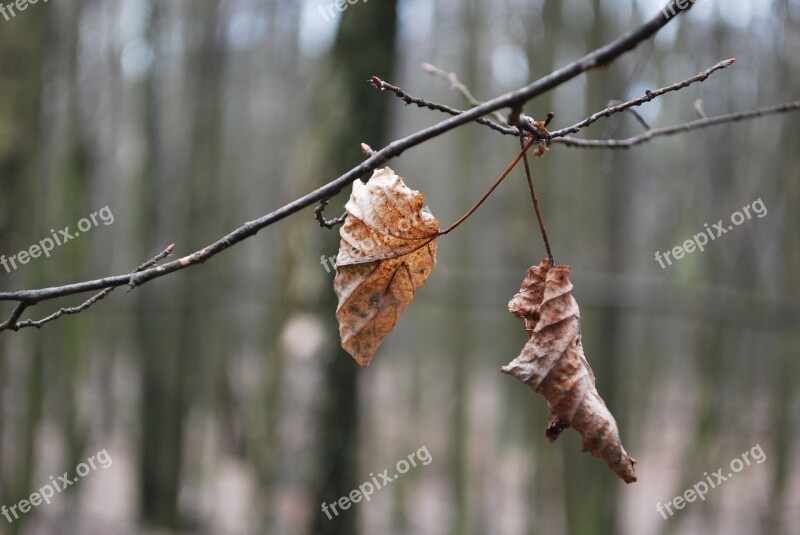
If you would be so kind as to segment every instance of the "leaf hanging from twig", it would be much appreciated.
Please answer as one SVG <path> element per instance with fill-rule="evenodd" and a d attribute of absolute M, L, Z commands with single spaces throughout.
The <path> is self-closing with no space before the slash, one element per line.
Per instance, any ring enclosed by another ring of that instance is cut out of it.
<path fill-rule="evenodd" d="M 439 222 L 431 213 L 422 210 L 425 196 L 403 184 L 403 179 L 386 167 L 375 171 L 366 185 L 357 179 L 353 184 L 353 191 L 345 207 L 347 215 L 345 222 L 340 231 L 341 241 L 336 263 L 335 292 L 339 299 L 336 314 L 339 324 L 342 347 L 352 355 L 360 366 L 365 367 L 369 364 L 379 344 L 394 328 L 400 316 L 414 299 L 416 290 L 421 287 L 434 268 Z"/>
<path fill-rule="evenodd" d="M 546 398 L 549 406 L 549 424 L 545 434 L 549 441 L 553 442 L 566 427 L 573 427 L 583 436 L 583 450 L 607 462 L 610 469 L 627 483 L 635 482 L 634 459 L 628 456 L 621 443 L 616 422 L 595 388 L 595 377 L 584 355 L 581 341 L 579 308 L 571 293 L 572 285 L 569 279 L 569 266 L 564 265 L 552 267 L 546 258 L 537 266 L 531 267 L 519 291 L 509 302 L 509 311 L 522 320 L 530 338 L 519 356 L 500 370 L 515 377 Z"/>

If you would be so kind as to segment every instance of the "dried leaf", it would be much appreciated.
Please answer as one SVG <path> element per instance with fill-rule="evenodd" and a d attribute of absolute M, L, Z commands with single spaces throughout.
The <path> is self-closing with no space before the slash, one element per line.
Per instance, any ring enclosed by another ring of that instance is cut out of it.
<path fill-rule="evenodd" d="M 402 178 L 387 167 L 376 171 L 366 185 L 358 180 L 354 182 L 351 196 L 345 207 L 347 215 L 345 222 L 340 231 L 341 241 L 336 263 L 335 292 L 339 299 L 336 315 L 339 323 L 342 346 L 363 367 L 368 365 L 381 341 L 392 331 L 401 315 L 414 299 L 416 290 L 421 287 L 434 268 L 439 224 L 433 215 L 423 210 L 424 195 L 405 186 Z"/>
<path fill-rule="evenodd" d="M 549 151 L 546 141 L 541 141 L 538 145 L 536 149 L 534 151 L 534 155 L 538 158 L 540 158 L 546 153 L 544 152 Z"/>
<path fill-rule="evenodd" d="M 569 266 L 564 265 L 552 267 L 546 258 L 537 266 L 531 267 L 519 291 L 509 302 L 509 311 L 522 320 L 530 338 L 519 356 L 501 370 L 505 373 L 512 375 L 546 398 L 549 405 L 549 423 L 545 434 L 550 442 L 554 441 L 565 428 L 572 427 L 583 436 L 583 451 L 589 451 L 595 456 L 606 461 L 610 469 L 627 483 L 635 482 L 634 459 L 629 457 L 621 443 L 616 422 L 595 388 L 595 377 L 584 355 L 581 342 L 579 308 L 571 293 L 572 285 L 569 279 Z"/>

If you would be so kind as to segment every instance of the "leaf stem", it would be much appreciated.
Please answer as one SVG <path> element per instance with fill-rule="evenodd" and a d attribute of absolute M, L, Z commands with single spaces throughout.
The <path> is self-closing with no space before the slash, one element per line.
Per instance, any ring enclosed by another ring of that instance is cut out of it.
<path fill-rule="evenodd" d="M 516 165 L 526 154 L 527 150 L 533 145 L 535 138 L 531 136 L 528 142 L 524 144 L 520 152 L 508 166 L 477 203 L 465 214 L 449 227 L 439 232 L 440 236 L 447 234 L 456 228 L 475 212 L 499 185 L 513 169 Z"/>
<path fill-rule="evenodd" d="M 555 265 L 553 256 L 546 229 L 533 182 L 526 150 L 525 139 L 525 133 L 520 133 L 520 145 L 522 148 L 522 155 L 527 181 L 531 195 L 532 200 L 547 253 L 551 265 Z M 532 136 L 528 146 L 533 142 L 534 138 Z M 548 122 L 552 115 L 548 114 Z"/>

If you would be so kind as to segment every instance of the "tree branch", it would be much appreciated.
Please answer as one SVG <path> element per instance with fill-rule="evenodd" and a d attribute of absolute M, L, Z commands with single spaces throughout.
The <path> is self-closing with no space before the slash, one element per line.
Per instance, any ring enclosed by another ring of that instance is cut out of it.
<path fill-rule="evenodd" d="M 324 199 L 328 199 L 359 178 L 409 149 L 438 136 L 493 112 L 505 108 L 518 109 L 528 101 L 592 69 L 606 65 L 654 35 L 671 20 L 681 13 L 690 9 L 694 5 L 681 0 L 670 0 L 669 4 L 649 21 L 630 31 L 608 44 L 520 89 L 503 94 L 469 110 L 393 142 L 370 156 L 358 165 L 334 180 L 307 194 L 255 220 L 246 223 L 215 242 L 183 258 L 139 272 L 102 278 L 90 281 L 48 288 L 0 293 L 0 301 L 15 301 L 19 303 L 2 327 L 6 330 L 15 325 L 22 313 L 27 307 L 42 301 L 90 291 L 114 288 L 124 285 L 134 288 L 156 278 L 202 263 L 235 244 L 254 235 L 262 229 Z"/>
<path fill-rule="evenodd" d="M 631 108 L 651 101 L 667 93 L 680 90 L 698 82 L 706 80 L 712 73 L 730 66 L 735 62 L 735 58 L 729 58 L 687 79 L 653 91 L 647 90 L 643 96 L 626 102 L 619 102 L 593 114 L 589 117 L 571 126 L 558 130 L 550 132 L 545 139 L 548 143 L 555 142 L 573 146 L 608 147 L 614 147 L 615 141 L 605 141 L 601 143 L 594 141 L 585 141 L 570 137 L 565 141 L 555 141 L 559 138 L 566 138 L 568 134 L 577 132 L 599 120 L 624 111 L 630 111 L 648 132 L 652 130 L 638 113 Z M 373 77 L 372 83 L 381 90 L 389 90 L 408 104 L 413 104 L 433 110 L 440 111 L 453 115 L 458 115 L 465 112 L 454 108 L 410 95 L 400 88 L 386 82 L 377 77 Z M 519 129 L 515 127 L 506 127 L 484 118 L 479 118 L 475 121 L 505 135 L 519 136 Z M 474 100 L 466 86 L 458 82 L 459 92 L 463 90 Z M 530 128 L 524 128 L 530 133 L 537 137 L 541 137 L 538 130 Z M 440 76 L 455 76 L 455 73 L 446 73 L 437 68 L 429 66 L 444 74 Z M 517 111 L 522 112 L 519 107 Z"/>
<path fill-rule="evenodd" d="M 777 114 L 800 109 L 800 100 L 780 105 L 747 112 L 742 112 L 701 119 L 673 126 L 652 129 L 645 133 L 625 139 L 597 140 L 586 140 L 567 136 L 562 138 L 552 139 L 551 143 L 559 143 L 570 147 L 593 148 L 610 148 L 614 149 L 627 148 L 649 141 L 657 137 L 676 134 L 717 125 Z"/>
<path fill-rule="evenodd" d="M 30 301 L 21 301 L 7 321 L 0 325 L 0 332 L 7 330 L 17 331 L 22 328 L 32 327 L 41 328 L 44 324 L 55 320 L 64 315 L 76 314 L 86 310 L 112 292 L 117 287 L 108 287 L 95 295 L 80 305 L 75 307 L 61 308 L 56 312 L 40 320 L 33 320 L 17 321 L 24 310 L 36 302 Z M 170 244 L 166 249 L 150 260 L 137 267 L 133 273 L 139 272 L 153 266 L 162 259 L 170 255 L 174 249 L 174 244 Z"/>
<path fill-rule="evenodd" d="M 422 69 L 427 73 L 447 81 L 451 84 L 451 88 L 460 94 L 471 107 L 480 106 L 483 102 L 475 98 L 467 86 L 460 82 L 455 72 L 447 72 L 429 63 L 422 63 Z M 494 112 L 493 115 L 501 125 L 505 120 L 500 112 Z"/>
<path fill-rule="evenodd" d="M 385 81 L 374 75 L 370 81 L 376 87 L 381 90 L 387 90 L 393 93 L 407 104 L 414 104 L 420 107 L 442 112 L 455 116 L 465 113 L 463 111 L 441 104 L 416 97 L 411 96 L 400 88 Z M 503 134 L 519 136 L 519 130 L 514 127 L 506 127 L 499 124 L 484 117 L 478 117 L 475 121 Z"/>
<path fill-rule="evenodd" d="M 706 80 L 710 75 L 716 71 L 723 69 L 731 65 L 735 62 L 735 58 L 731 58 L 720 62 L 712 67 L 692 77 L 680 82 L 652 91 L 646 91 L 644 96 L 606 108 L 593 114 L 589 117 L 569 127 L 551 132 L 550 137 L 551 139 L 568 136 L 568 134 L 575 133 L 599 120 L 600 118 L 607 117 L 625 110 L 651 101 L 658 97 L 670 92 L 679 90 L 688 87 L 694 83 Z"/>

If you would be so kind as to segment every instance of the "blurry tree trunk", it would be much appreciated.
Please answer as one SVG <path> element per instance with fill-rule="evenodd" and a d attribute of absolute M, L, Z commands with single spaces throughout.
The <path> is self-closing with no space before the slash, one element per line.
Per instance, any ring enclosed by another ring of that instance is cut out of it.
<path fill-rule="evenodd" d="M 0 248 L 3 252 L 18 251 L 27 246 L 27 235 L 11 235 L 7 229 L 21 226 L 30 226 L 36 199 L 40 161 L 37 156 L 41 133 L 39 121 L 30 119 L 40 117 L 42 86 L 42 71 L 34 67 L 43 65 L 45 36 L 47 29 L 47 18 L 21 17 L 12 24 L 1 20 L 0 50 L 13 50 L 15 54 L 0 54 L 0 175 L 3 192 L 0 198 Z M 34 467 L 35 441 L 42 417 L 42 400 L 44 393 L 43 363 L 44 352 L 39 338 L 33 340 L 26 355 L 26 362 L 19 364 L 26 369 L 18 378 L 26 378 L 23 396 L 12 398 L 3 395 L 0 407 L 0 458 L 6 459 L 13 455 L 16 463 L 4 464 L 0 473 L 0 502 L 11 504 L 29 495 Z M 0 348 L 0 388 L 6 393 L 8 377 L 3 344 Z M 6 432 L 14 432 L 18 438 L 12 452 L 3 451 Z M 40 282 L 35 272 L 19 270 L 19 275 L 25 283 L 36 284 Z M 5 285 L 11 276 L 0 267 L 0 290 L 11 290 Z M 22 521 L 9 526 L 9 532 L 16 533 L 25 525 Z M 18 414 L 18 419 L 10 422 L 4 420 L 3 415 Z M 5 407 L 6 400 L 15 405 L 12 411 Z"/>
<path fill-rule="evenodd" d="M 184 523 L 178 507 L 183 471 L 187 420 L 190 410 L 202 411 L 206 407 L 199 402 L 212 398 L 209 388 L 215 382 L 204 379 L 213 370 L 211 360 L 217 353 L 214 348 L 223 343 L 224 331 L 215 338 L 207 336 L 207 324 L 221 325 L 217 319 L 222 312 L 219 301 L 224 295 L 223 290 L 208 291 L 208 285 L 221 283 L 217 278 L 208 279 L 209 270 L 198 270 L 176 280 L 176 284 L 160 293 L 143 292 L 140 298 L 141 311 L 137 316 L 139 352 L 144 361 L 142 392 L 141 493 L 142 517 L 148 524 L 169 529 L 180 529 Z M 187 56 L 185 87 L 180 100 L 171 105 L 185 106 L 188 119 L 184 132 L 190 142 L 178 145 L 184 153 L 166 153 L 172 147 L 169 131 L 174 127 L 167 119 L 169 105 L 164 104 L 170 96 L 159 92 L 158 78 L 151 79 L 149 96 L 151 155 L 153 160 L 142 212 L 154 214 L 161 225 L 144 230 L 145 244 L 165 244 L 176 235 L 184 250 L 201 243 L 216 232 L 220 215 L 213 210 L 219 176 L 221 117 L 221 100 L 224 54 L 219 30 L 219 1 L 192 5 L 187 14 L 200 27 L 200 37 Z M 169 16 L 156 9 L 152 24 L 153 32 L 163 27 L 163 18 Z M 171 159 L 178 162 L 172 172 L 159 164 Z M 170 237 L 152 234 L 155 228 L 172 233 Z M 159 321 L 152 311 L 160 309 L 166 315 Z M 183 184 L 191 184 L 188 188 L 177 187 Z"/>
<path fill-rule="evenodd" d="M 327 127 L 314 132 L 325 142 L 324 168 L 319 170 L 320 181 L 351 167 L 363 158 L 359 146 L 362 141 L 377 149 L 387 141 L 390 105 L 395 104 L 389 96 L 378 93 L 367 81 L 373 74 L 391 80 L 395 62 L 396 0 L 387 0 L 381 2 L 351 5 L 341 16 L 341 23 L 327 66 L 320 70 L 324 73 L 319 81 L 318 106 L 328 106 L 318 115 L 335 115 L 339 120 L 326 123 Z M 320 419 L 320 469 L 315 503 L 330 502 L 346 495 L 367 476 L 357 472 L 358 449 L 357 365 L 349 354 L 338 348 L 334 358 L 328 360 L 326 401 Z M 316 515 L 312 531 L 315 535 L 356 533 L 357 510 L 347 510 L 330 520 L 321 512 Z M 327 289 L 319 308 L 332 318 L 337 302 L 332 289 Z M 338 251 L 338 231 L 322 231 L 328 233 L 324 251 Z M 330 326 L 334 338 L 338 340 L 338 328 L 332 320 Z M 340 214 L 330 210 L 329 217 Z"/>
<path fill-rule="evenodd" d="M 42 168 L 37 177 L 39 204 L 36 235 L 43 236 L 55 224 L 77 221 L 98 207 L 92 205 L 92 171 L 97 162 L 90 160 L 87 131 L 91 129 L 82 125 L 79 70 L 78 63 L 79 22 L 83 6 L 83 0 L 73 0 L 65 6 L 45 12 L 50 20 L 48 35 L 44 40 L 47 48 L 45 62 L 46 89 L 43 95 L 42 109 L 44 130 L 39 150 L 42 158 Z M 43 369 L 46 376 L 55 376 L 59 380 L 49 384 L 44 396 L 51 405 L 60 408 L 57 418 L 64 438 L 67 465 L 75 465 L 83 459 L 87 442 L 89 416 L 81 410 L 79 401 L 90 354 L 89 348 L 90 324 L 84 319 L 54 324 L 52 335 L 44 339 L 44 352 L 49 355 L 59 355 L 57 359 L 46 362 Z M 58 278 L 61 273 L 77 274 L 86 272 L 91 262 L 91 240 L 81 239 L 60 251 L 60 261 L 41 262 L 32 267 L 38 272 L 42 286 Z"/>
<path fill-rule="evenodd" d="M 481 514 L 485 509 L 473 500 L 476 494 L 470 491 L 469 482 L 473 468 L 469 463 L 470 429 L 469 406 L 469 390 L 470 371 L 474 369 L 470 358 L 473 354 L 473 308 L 460 306 L 448 314 L 446 319 L 448 332 L 458 333 L 449 348 L 450 365 L 452 373 L 453 404 L 452 425 L 448 443 L 450 458 L 451 488 L 454 504 L 454 516 L 450 531 L 453 535 L 483 532 Z M 464 3 L 461 14 L 464 31 L 472 37 L 466 40 L 462 63 L 458 69 L 458 77 L 470 88 L 476 88 L 480 69 L 482 14 L 479 2 L 471 0 Z M 476 238 L 468 232 L 457 232 L 447 237 L 451 240 L 447 245 L 454 251 L 453 256 L 456 266 L 475 266 L 471 244 Z M 455 189 L 453 202 L 461 206 L 470 206 L 476 201 L 476 192 L 485 188 L 485 184 L 466 184 Z M 456 134 L 459 153 L 466 155 L 473 154 L 474 148 L 479 142 L 476 129 L 460 129 Z M 457 176 L 470 176 L 476 163 L 474 157 L 464 156 L 453 162 Z M 451 279 L 449 295 L 457 295 L 468 302 L 474 293 L 471 287 L 465 287 L 460 279 Z"/>
<path fill-rule="evenodd" d="M 618 533 L 617 510 L 619 482 L 608 476 L 608 471 L 591 456 L 569 446 L 566 456 L 571 460 L 565 461 L 568 532 L 572 534 Z M 599 228 L 598 235 L 605 254 L 600 263 L 608 273 L 623 273 L 626 269 L 626 256 L 630 241 L 625 239 L 631 211 L 631 189 L 626 186 L 630 174 L 623 167 L 626 161 L 619 151 L 608 151 L 598 154 L 578 154 L 577 158 L 587 169 L 593 159 L 601 161 L 596 177 L 589 173 L 581 173 L 595 183 L 586 185 L 587 189 L 600 186 L 596 199 L 603 202 L 592 202 L 591 209 L 597 212 L 604 226 Z M 621 337 L 623 326 L 620 311 L 615 302 L 606 302 L 597 307 L 586 307 L 582 326 L 585 343 L 597 381 L 597 385 L 614 415 L 624 439 L 625 435 L 624 419 L 625 391 L 618 381 Z M 605 76 L 596 72 L 587 74 L 585 101 L 589 110 L 601 109 L 607 106 L 609 99 L 623 98 L 626 88 L 619 81 L 620 77 Z M 615 11 L 599 0 L 592 0 L 591 4 L 595 19 L 591 31 L 586 34 L 586 49 L 591 50 L 603 45 L 613 37 L 608 20 L 615 16 Z M 621 115 L 604 124 L 606 136 L 615 137 L 620 130 Z M 588 226 L 581 227 L 576 221 L 571 231 L 593 233 Z M 634 66 L 632 77 L 637 76 L 639 68 Z M 647 52 L 637 51 L 637 55 Z"/>

